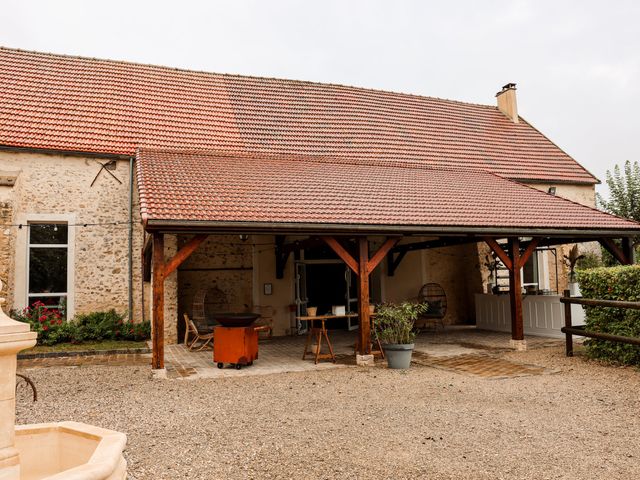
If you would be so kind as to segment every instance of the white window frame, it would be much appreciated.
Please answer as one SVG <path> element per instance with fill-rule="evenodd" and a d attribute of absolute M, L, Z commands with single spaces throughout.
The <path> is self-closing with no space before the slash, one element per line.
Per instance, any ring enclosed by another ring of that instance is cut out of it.
<path fill-rule="evenodd" d="M 550 290 L 550 280 L 548 262 L 548 254 L 547 250 L 533 250 L 532 255 L 533 263 L 536 265 L 537 279 L 536 283 L 538 290 Z M 524 268 L 521 271 L 521 281 L 524 287 Z"/>
<path fill-rule="evenodd" d="M 68 291 L 63 292 L 33 293 L 29 292 L 30 278 L 30 262 L 32 249 L 42 249 L 46 248 L 51 249 L 64 249 L 66 252 L 68 257 L 69 244 L 68 233 L 71 228 L 67 222 L 62 222 L 58 221 L 54 222 L 40 222 L 30 221 L 28 224 L 29 228 L 27 238 L 27 258 L 26 273 L 27 277 L 26 281 L 27 289 L 27 305 L 33 305 L 33 298 L 52 297 L 57 297 L 64 298 L 65 306 L 64 310 L 66 313 L 66 304 L 68 296 Z M 31 227 L 35 225 L 58 225 L 67 227 L 67 242 L 64 244 L 59 243 L 53 244 L 31 243 Z M 66 283 L 68 290 L 69 282 L 68 277 Z"/>
<path fill-rule="evenodd" d="M 17 217 L 17 223 L 23 225 L 18 230 L 16 241 L 15 274 L 14 304 L 19 310 L 29 306 L 29 262 L 30 246 L 29 224 L 68 224 L 67 249 L 67 281 L 66 304 L 66 315 L 69 320 L 74 318 L 75 312 L 75 227 L 71 226 L 76 223 L 76 214 L 24 214 Z M 49 296 L 63 296 L 63 292 L 36 295 L 40 297 Z M 35 248 L 43 248 L 49 245 L 38 244 Z M 49 246 L 55 247 L 62 247 L 62 243 Z"/>

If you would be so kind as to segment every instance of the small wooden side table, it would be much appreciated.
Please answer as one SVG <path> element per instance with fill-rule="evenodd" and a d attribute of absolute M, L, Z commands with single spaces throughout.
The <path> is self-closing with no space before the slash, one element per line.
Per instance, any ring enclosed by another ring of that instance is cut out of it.
<path fill-rule="evenodd" d="M 322 359 L 331 359 L 335 364 L 336 360 L 326 327 L 325 321 L 340 318 L 353 318 L 359 316 L 356 314 L 346 314 L 344 315 L 328 315 L 306 316 L 296 317 L 297 320 L 310 322 L 309 328 L 302 359 L 305 360 L 307 354 L 313 354 L 314 352 L 309 349 L 310 344 L 313 337 L 316 336 L 315 364 Z M 321 346 L 323 337 L 325 339 L 329 352 L 330 353 L 321 353 Z M 316 322 L 320 322 L 320 326 L 316 326 Z"/>

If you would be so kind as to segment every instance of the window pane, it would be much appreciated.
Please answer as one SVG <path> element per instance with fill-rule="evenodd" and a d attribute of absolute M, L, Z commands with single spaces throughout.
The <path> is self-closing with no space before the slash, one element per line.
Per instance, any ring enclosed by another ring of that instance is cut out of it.
<path fill-rule="evenodd" d="M 31 248 L 29 256 L 29 293 L 51 293 L 56 292 L 63 293 L 67 292 L 67 248 Z"/>
<path fill-rule="evenodd" d="M 61 314 L 63 318 L 66 318 L 66 296 L 43 297 L 33 296 L 29 296 L 28 302 L 30 307 L 32 307 L 38 302 L 44 304 L 48 309 L 53 310 L 57 310 Z"/>
<path fill-rule="evenodd" d="M 527 284 L 536 283 L 538 283 L 538 275 L 537 268 L 538 264 L 537 259 L 537 252 L 533 252 L 533 253 L 529 259 L 523 267 L 523 283 Z"/>
<path fill-rule="evenodd" d="M 30 233 L 30 244 L 67 244 L 68 236 L 68 226 L 65 224 L 32 224 L 29 225 Z"/>

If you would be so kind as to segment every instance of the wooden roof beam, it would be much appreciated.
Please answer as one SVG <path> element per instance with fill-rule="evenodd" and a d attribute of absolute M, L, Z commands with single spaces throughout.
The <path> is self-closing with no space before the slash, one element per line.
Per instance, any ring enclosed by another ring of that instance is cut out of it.
<path fill-rule="evenodd" d="M 359 275 L 359 263 L 354 258 L 339 242 L 335 237 L 327 236 L 322 236 L 321 238 L 349 267 L 356 275 Z"/>

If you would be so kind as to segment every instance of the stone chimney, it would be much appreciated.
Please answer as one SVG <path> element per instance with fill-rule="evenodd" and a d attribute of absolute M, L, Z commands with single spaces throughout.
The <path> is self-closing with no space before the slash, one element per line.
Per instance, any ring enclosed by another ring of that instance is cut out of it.
<path fill-rule="evenodd" d="M 502 87 L 502 90 L 496 94 L 498 109 L 512 121 L 512 122 L 517 123 L 519 122 L 518 116 L 516 96 L 516 83 L 508 83 Z"/>

